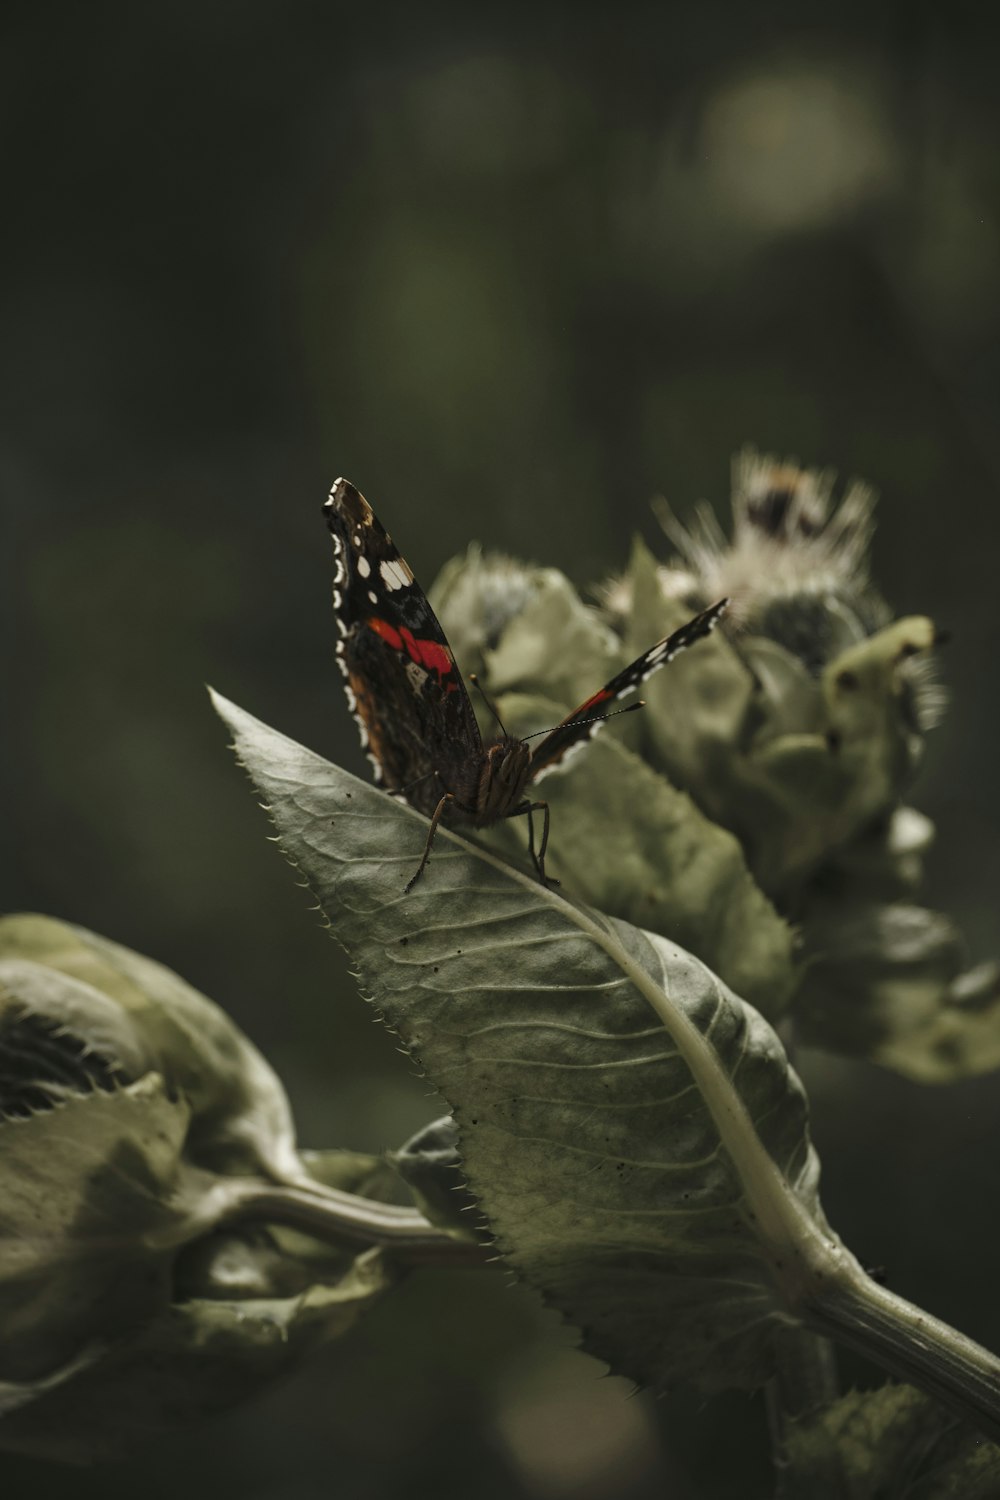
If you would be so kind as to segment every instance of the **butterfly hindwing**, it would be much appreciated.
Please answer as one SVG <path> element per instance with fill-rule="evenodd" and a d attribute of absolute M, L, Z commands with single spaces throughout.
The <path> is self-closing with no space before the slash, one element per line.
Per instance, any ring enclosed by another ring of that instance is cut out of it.
<path fill-rule="evenodd" d="M 532 758 L 533 780 L 562 761 L 570 751 L 582 744 L 602 727 L 603 720 L 597 716 L 607 713 L 615 702 L 638 685 L 683 650 L 711 632 L 727 608 L 729 600 L 722 600 L 699 614 L 644 652 L 583 703 L 549 733 L 534 751 Z"/>
<path fill-rule="evenodd" d="M 471 756 L 482 756 L 482 742 L 472 706 L 443 629 L 409 567 L 359 491 L 345 479 L 337 479 L 323 510 L 334 541 L 336 563 L 334 602 L 340 637 L 336 653 L 345 677 L 349 703 L 374 766 L 377 784 L 404 795 L 411 805 L 430 815 L 439 801 L 444 779 Z"/>

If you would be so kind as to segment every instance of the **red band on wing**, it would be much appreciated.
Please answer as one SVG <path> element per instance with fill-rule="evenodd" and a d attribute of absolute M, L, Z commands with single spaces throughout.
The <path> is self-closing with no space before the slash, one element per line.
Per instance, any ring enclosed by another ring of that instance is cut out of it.
<path fill-rule="evenodd" d="M 403 645 L 402 637 L 396 629 L 380 618 L 372 617 L 367 622 L 370 628 L 378 634 L 395 650 L 400 650 Z"/>
<path fill-rule="evenodd" d="M 414 662 L 438 674 L 447 690 L 452 690 L 456 683 L 444 681 L 449 675 L 454 673 L 454 662 L 449 650 L 435 641 L 415 637 L 409 629 L 405 627 L 398 631 L 387 622 L 377 617 L 371 617 L 367 622 L 370 628 L 378 634 L 396 651 L 404 650 Z"/>
<path fill-rule="evenodd" d="M 605 687 L 600 690 L 582 704 L 576 711 L 572 718 L 576 719 L 584 717 L 590 710 L 606 702 L 614 696 L 609 689 Z"/>
<path fill-rule="evenodd" d="M 412 658 L 443 677 L 451 671 L 454 666 L 450 651 L 435 641 L 416 638 L 404 627 L 401 633 Z"/>

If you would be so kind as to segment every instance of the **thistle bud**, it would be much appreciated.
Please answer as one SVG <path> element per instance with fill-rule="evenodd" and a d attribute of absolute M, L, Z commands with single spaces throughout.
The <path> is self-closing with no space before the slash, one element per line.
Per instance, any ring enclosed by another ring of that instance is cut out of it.
<path fill-rule="evenodd" d="M 555 722 L 617 670 L 720 596 L 733 600 L 721 627 L 644 683 L 645 711 L 617 724 L 539 786 L 553 812 L 547 864 L 568 889 L 609 912 L 662 933 L 693 951 L 771 1019 L 789 1006 L 811 1043 L 854 1052 L 930 1081 L 996 1065 L 1000 1052 L 1000 1000 L 992 966 L 965 975 L 961 940 L 952 923 L 913 902 L 932 827 L 902 801 L 919 765 L 926 733 L 941 717 L 945 701 L 933 667 L 936 628 L 922 615 L 895 620 L 867 571 L 875 495 L 869 485 L 853 480 L 836 502 L 834 476 L 745 450 L 734 459 L 731 536 L 703 504 L 687 528 L 662 504 L 659 513 L 675 555 L 661 563 L 637 540 L 628 567 L 599 590 L 600 609 L 585 606 L 556 574 L 526 571 L 503 620 L 478 636 L 479 666 L 507 727 L 522 735 Z M 475 564 L 453 563 L 438 601 L 451 640 L 467 637 L 471 599 L 496 564 L 476 554 Z M 515 838 L 507 827 L 490 837 L 512 852 Z"/>
<path fill-rule="evenodd" d="M 78 1459 L 110 1453 L 126 1442 L 235 1402 L 289 1365 L 314 1341 L 340 1332 L 391 1279 L 380 1253 L 333 1249 L 274 1228 L 268 1214 L 253 1216 L 254 1194 L 271 1205 L 284 1188 L 315 1188 L 317 1175 L 354 1191 L 359 1165 L 344 1152 L 307 1165 L 296 1152 L 288 1102 L 276 1074 L 224 1013 L 167 969 L 97 935 L 45 917 L 23 916 L 0 920 L 0 1412 L 0 1446 Z"/>

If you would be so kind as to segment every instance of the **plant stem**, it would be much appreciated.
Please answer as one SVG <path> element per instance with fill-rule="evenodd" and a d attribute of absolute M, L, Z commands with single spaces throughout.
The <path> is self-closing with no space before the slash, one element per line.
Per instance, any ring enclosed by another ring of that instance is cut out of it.
<path fill-rule="evenodd" d="M 872 1281 L 835 1234 L 799 1199 L 763 1145 L 744 1102 L 723 1070 L 710 1040 L 622 946 L 612 925 L 575 908 L 576 923 L 613 957 L 661 1019 L 688 1066 L 738 1176 L 755 1231 L 771 1263 L 778 1293 L 789 1313 L 812 1330 L 853 1346 L 889 1371 L 921 1387 L 993 1439 L 1000 1442 L 1000 1359 L 973 1341 Z"/>
<path fill-rule="evenodd" d="M 156 1237 L 156 1245 L 161 1248 L 237 1223 L 250 1221 L 294 1228 L 326 1244 L 381 1246 L 391 1251 L 396 1259 L 408 1265 L 483 1266 L 496 1257 L 490 1248 L 472 1239 L 466 1239 L 433 1225 L 418 1209 L 379 1202 L 313 1181 L 287 1184 L 254 1178 L 214 1179 L 197 1200 L 193 1213 Z"/>
<path fill-rule="evenodd" d="M 1000 1441 L 1000 1358 L 950 1326 L 873 1281 L 856 1262 L 847 1261 L 802 1308 L 802 1315 L 808 1326 L 854 1348 L 896 1376 L 921 1388 L 995 1441 Z"/>
<path fill-rule="evenodd" d="M 487 1247 L 471 1239 L 463 1239 L 433 1224 L 417 1209 L 383 1203 L 320 1184 L 297 1187 L 255 1185 L 257 1191 L 249 1193 L 245 1213 L 239 1215 L 298 1229 L 321 1240 L 350 1241 L 383 1246 L 408 1263 L 456 1266 L 485 1264 L 492 1256 Z"/>

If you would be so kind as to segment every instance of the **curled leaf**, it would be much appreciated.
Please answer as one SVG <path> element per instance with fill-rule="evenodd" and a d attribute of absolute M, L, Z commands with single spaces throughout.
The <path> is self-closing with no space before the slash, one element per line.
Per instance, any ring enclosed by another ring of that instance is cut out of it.
<path fill-rule="evenodd" d="M 432 1222 L 469 1232 L 477 1217 L 475 1200 L 469 1192 L 462 1174 L 458 1127 L 452 1116 L 444 1116 L 432 1122 L 414 1135 L 397 1151 L 388 1154 L 390 1161 L 410 1188 Z"/>
<path fill-rule="evenodd" d="M 84 1459 L 115 1452 L 146 1434 L 230 1405 L 298 1360 L 320 1337 L 334 1337 L 391 1284 L 396 1272 L 384 1252 L 359 1250 L 344 1209 L 380 1228 L 374 1204 L 406 1196 L 398 1177 L 382 1160 L 340 1152 L 297 1154 L 284 1089 L 267 1064 L 224 1014 L 168 970 L 98 936 L 50 919 L 31 916 L 0 921 L 0 1386 L 0 1446 Z M 405 1234 L 429 1225 L 411 1208 L 400 1208 L 392 1223 Z"/>
<path fill-rule="evenodd" d="M 260 1053 L 219 1008 L 165 966 L 88 930 L 42 915 L 26 914 L 0 918 L 0 983 L 15 988 L 0 1014 L 0 1037 L 7 1038 L 13 1015 L 25 1012 L 55 1024 L 66 1034 L 85 1038 L 90 1052 L 110 1059 L 121 1074 L 134 1082 L 149 1072 L 158 1072 L 169 1090 L 185 1097 L 193 1116 L 187 1151 L 200 1166 L 223 1171 L 259 1171 L 279 1178 L 299 1176 L 290 1108 L 281 1083 Z M 33 965 L 29 999 L 23 992 L 24 970 L 9 967 L 25 963 Z M 10 1042 L 5 1040 L 5 1054 L 11 1056 Z"/>

